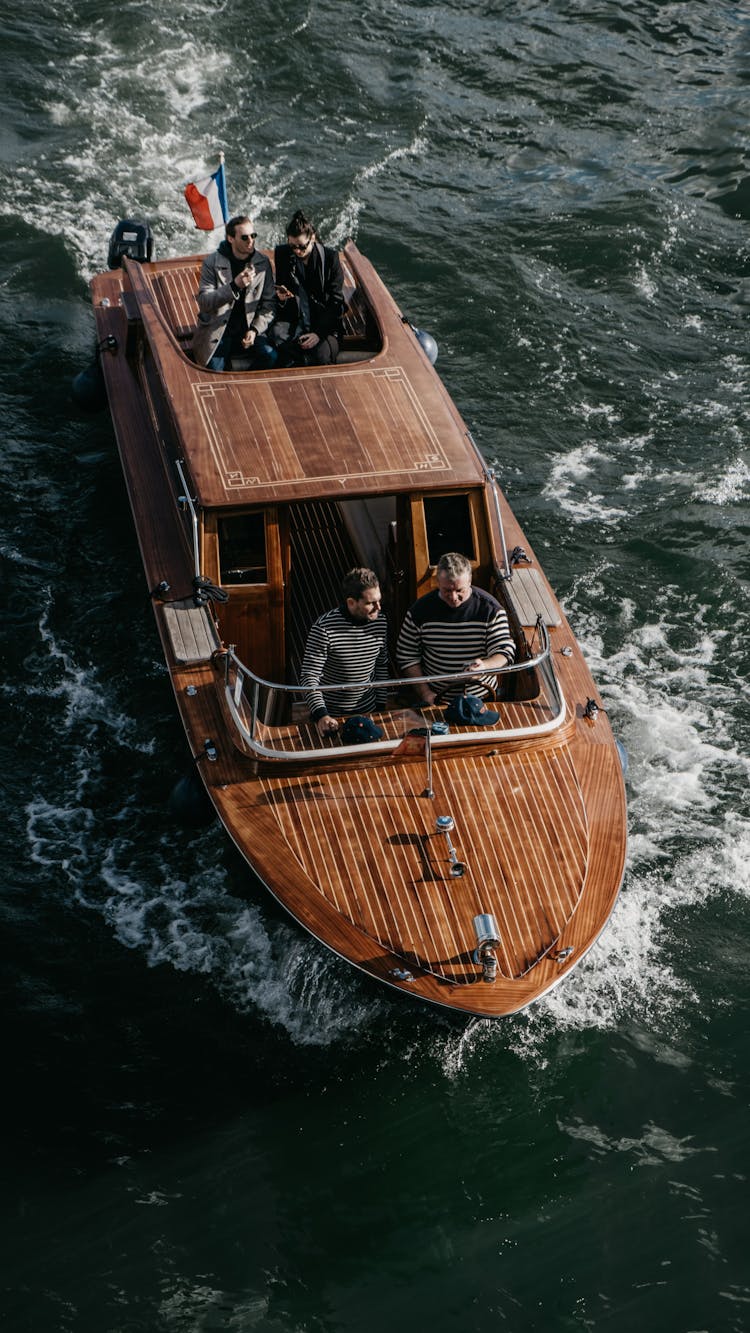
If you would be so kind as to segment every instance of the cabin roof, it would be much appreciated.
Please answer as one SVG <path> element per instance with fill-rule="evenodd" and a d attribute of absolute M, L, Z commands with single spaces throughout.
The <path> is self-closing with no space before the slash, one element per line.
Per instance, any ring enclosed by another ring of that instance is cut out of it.
<path fill-rule="evenodd" d="M 208 508 L 300 500 L 324 495 L 342 498 L 387 492 L 476 486 L 484 480 L 483 464 L 468 439 L 466 427 L 412 331 L 369 262 L 349 243 L 341 255 L 358 286 L 363 289 L 380 331 L 383 349 L 370 360 L 321 368 L 213 373 L 195 365 L 180 347 L 177 328 L 157 284 L 168 277 L 173 290 L 196 291 L 197 257 L 140 265 L 126 260 L 124 275 L 130 310 L 142 323 L 171 412 L 177 443 L 187 464 L 199 503 Z"/>

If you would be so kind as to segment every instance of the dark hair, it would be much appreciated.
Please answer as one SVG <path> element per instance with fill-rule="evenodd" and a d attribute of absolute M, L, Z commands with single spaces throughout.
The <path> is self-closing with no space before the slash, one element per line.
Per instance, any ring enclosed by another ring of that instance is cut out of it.
<path fill-rule="evenodd" d="M 315 225 L 305 214 L 302 210 L 297 210 L 287 225 L 286 232 L 287 236 L 299 236 L 304 235 L 309 237 L 315 235 L 316 231 Z"/>
<path fill-rule="evenodd" d="M 366 589 L 380 588 L 380 581 L 376 573 L 369 568 L 358 567 L 349 571 L 342 580 L 341 589 L 343 599 L 351 598 L 358 601 Z"/>
<path fill-rule="evenodd" d="M 252 220 L 248 215 L 242 214 L 244 215 L 237 215 L 228 220 L 225 226 L 227 237 L 233 237 L 237 227 L 240 223 L 247 222 L 252 224 Z"/>

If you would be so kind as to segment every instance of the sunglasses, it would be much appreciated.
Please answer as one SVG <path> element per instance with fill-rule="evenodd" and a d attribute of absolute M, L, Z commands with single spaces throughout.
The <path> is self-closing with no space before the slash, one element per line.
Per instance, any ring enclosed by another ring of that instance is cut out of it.
<path fill-rule="evenodd" d="M 239 239 L 245 242 L 256 239 L 258 233 L 252 232 L 248 234 L 240 234 Z"/>
<path fill-rule="evenodd" d="M 313 238 L 309 237 L 308 239 L 298 242 L 289 241 L 289 246 L 292 251 L 300 253 L 305 251 L 311 246 Z"/>

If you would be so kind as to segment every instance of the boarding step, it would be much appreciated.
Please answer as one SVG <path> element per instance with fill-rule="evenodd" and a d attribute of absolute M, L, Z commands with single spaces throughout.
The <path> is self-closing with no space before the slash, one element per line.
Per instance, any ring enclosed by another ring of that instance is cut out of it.
<path fill-rule="evenodd" d="M 557 626 L 561 624 L 561 617 L 554 603 L 550 596 L 539 571 L 535 568 L 528 566 L 517 566 L 513 568 L 512 577 L 504 584 L 504 590 L 510 599 L 522 626 L 534 626 L 540 614 L 545 626 Z"/>
<path fill-rule="evenodd" d="M 170 640 L 173 653 L 178 663 L 186 665 L 209 661 L 213 652 L 221 646 L 213 619 L 207 607 L 196 607 L 191 599 L 166 604 L 163 608 L 164 621 Z"/>

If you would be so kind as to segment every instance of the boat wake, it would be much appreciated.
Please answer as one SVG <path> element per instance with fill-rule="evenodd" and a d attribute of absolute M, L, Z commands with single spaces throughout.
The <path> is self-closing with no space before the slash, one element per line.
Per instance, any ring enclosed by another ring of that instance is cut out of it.
<path fill-rule="evenodd" d="M 85 282 L 101 268 L 114 222 L 119 216 L 144 216 L 159 220 L 159 255 L 214 248 L 216 236 L 195 231 L 182 192 L 184 184 L 216 163 L 217 133 L 212 116 L 202 137 L 197 129 L 197 120 L 215 95 L 216 88 L 231 83 L 236 73 L 234 56 L 215 44 L 211 18 L 195 4 L 188 38 L 171 22 L 163 21 L 144 52 L 132 50 L 132 35 L 75 25 L 75 54 L 68 60 L 50 61 L 47 97 L 40 110 L 54 128 L 54 148 L 37 159 L 32 155 L 10 176 L 0 164 L 0 183 L 5 185 L 0 203 L 0 216 L 33 218 L 40 231 L 60 238 Z M 286 167 L 282 157 L 255 165 L 250 161 L 240 177 L 235 170 L 229 182 L 230 208 L 249 208 L 258 218 L 272 218 L 275 231 L 285 191 Z M 47 187 L 51 173 L 57 178 L 54 192 Z M 102 163 L 106 163 L 106 183 L 102 176 Z"/>
<path fill-rule="evenodd" d="M 612 1029 L 626 1022 L 666 1037 L 705 1007 L 705 970 L 714 966 L 721 975 L 726 965 L 720 949 L 699 927 L 706 913 L 713 920 L 732 910 L 732 898 L 750 896 L 750 819 L 746 816 L 750 759 L 735 737 L 741 729 L 742 687 L 740 671 L 722 682 L 717 667 L 733 660 L 720 636 L 704 631 L 702 608 L 673 598 L 668 588 L 656 602 L 654 619 L 637 627 L 633 622 L 633 606 L 624 598 L 621 607 L 622 643 L 607 655 L 594 607 L 607 574 L 600 568 L 581 578 L 568 611 L 601 690 L 612 726 L 628 751 L 629 855 L 623 890 L 605 931 L 576 970 L 574 982 L 559 987 L 528 1010 L 499 1026 L 478 1020 L 440 1041 L 437 1054 L 448 1077 L 458 1077 L 498 1043 L 534 1066 L 546 1066 L 564 1033 Z M 713 991 L 711 1005 L 729 1001 L 729 994 Z"/>
<path fill-rule="evenodd" d="M 218 994 L 236 1010 L 276 1023 L 298 1045 L 327 1045 L 358 1033 L 378 1013 L 378 1003 L 358 999 L 341 964 L 325 949 L 301 934 L 292 923 L 269 918 L 260 906 L 236 896 L 222 860 L 227 845 L 217 828 L 182 843 L 176 856 L 173 828 L 156 838 L 150 833 L 146 847 L 139 833 L 141 815 L 134 803 L 110 816 L 121 830 L 109 837 L 100 807 L 85 803 L 97 785 L 89 767 L 64 806 L 39 797 L 27 805 L 27 836 L 33 862 L 68 885 L 71 901 L 102 916 L 122 946 L 139 951 L 151 968 L 162 965 L 207 978 Z"/>
<path fill-rule="evenodd" d="M 425 152 L 427 144 L 424 132 L 426 127 L 424 122 L 409 144 L 387 151 L 382 157 L 362 168 L 353 178 L 351 191 L 344 203 L 338 216 L 333 222 L 329 235 L 329 244 L 341 247 L 349 237 L 356 237 L 360 214 L 365 204 L 365 196 L 364 189 L 370 181 L 383 173 L 394 163 L 405 157 L 417 157 Z"/>
<path fill-rule="evenodd" d="M 371 1017 L 371 1006 L 355 1002 L 340 981 L 340 966 L 326 950 L 303 937 L 292 924 L 269 919 L 259 906 L 234 896 L 221 861 L 224 838 L 213 829 L 204 842 L 193 844 L 195 871 L 188 879 L 175 879 L 169 861 L 170 839 L 166 839 L 156 863 L 162 872 L 156 880 L 150 866 L 150 888 L 133 865 L 133 848 L 127 838 L 106 849 L 101 869 L 104 894 L 84 903 L 102 913 L 123 945 L 143 951 L 151 966 L 165 963 L 178 970 L 206 976 L 226 1002 L 241 1013 L 253 1013 L 280 1025 L 297 1045 L 330 1044 L 359 1030 Z"/>

